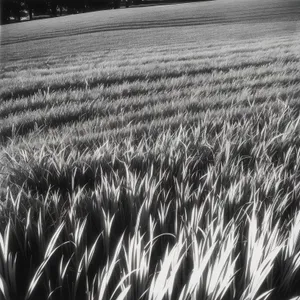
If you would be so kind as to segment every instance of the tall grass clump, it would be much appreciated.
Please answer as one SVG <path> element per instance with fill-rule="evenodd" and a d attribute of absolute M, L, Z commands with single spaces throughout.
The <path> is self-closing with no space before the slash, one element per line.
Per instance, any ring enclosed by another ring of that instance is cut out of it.
<path fill-rule="evenodd" d="M 179 50 L 176 56 L 169 54 L 167 49 L 162 49 L 158 56 L 150 52 L 148 60 L 132 58 L 122 62 L 122 58 L 103 64 L 103 70 L 92 70 L 81 61 L 64 76 L 56 77 L 55 72 L 62 72 L 62 68 L 50 70 L 43 79 L 40 69 L 31 69 L 33 77 L 19 86 L 18 79 L 12 81 L 2 93 L 4 103 L 0 110 L 1 151 L 0 188 L 0 298 L 7 300 L 61 299 L 114 300 L 260 300 L 297 299 L 300 295 L 299 281 L 300 275 L 300 156 L 299 77 L 296 72 L 299 62 L 296 43 L 286 40 L 250 45 L 251 50 L 239 47 L 209 50 L 191 55 Z M 76 73 L 82 64 L 84 76 Z M 224 53 L 224 61 L 217 53 Z"/>

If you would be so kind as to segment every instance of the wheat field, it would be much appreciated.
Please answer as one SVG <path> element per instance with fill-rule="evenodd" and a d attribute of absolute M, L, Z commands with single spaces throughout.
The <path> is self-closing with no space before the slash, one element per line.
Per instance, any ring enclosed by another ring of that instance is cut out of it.
<path fill-rule="evenodd" d="M 152 45 L 144 44 L 132 49 L 119 47 L 74 53 L 70 55 L 27 57 L 15 57 L 25 49 L 11 53 L 6 49 L 5 57 L 10 58 L 2 67 L 0 82 L 0 158 L 0 298 L 14 300 L 20 299 L 155 300 L 227 300 L 298 299 L 300 295 L 300 113 L 300 36 L 281 33 L 270 37 L 203 41 Z"/>

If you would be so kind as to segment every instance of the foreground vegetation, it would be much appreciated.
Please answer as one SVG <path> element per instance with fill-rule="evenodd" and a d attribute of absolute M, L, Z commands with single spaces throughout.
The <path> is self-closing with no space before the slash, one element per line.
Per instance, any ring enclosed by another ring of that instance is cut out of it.
<path fill-rule="evenodd" d="M 233 43 L 222 46 L 218 44 L 200 48 L 194 45 L 146 48 L 132 52 L 118 51 L 44 60 L 12 62 L 6 65 L 1 80 L 0 134 L 2 147 L 1 153 L 0 289 L 5 299 L 164 299 L 252 300 L 267 299 L 296 299 L 300 294 L 300 189 L 299 40 L 287 37 L 258 41 L 249 41 L 245 44 Z"/>

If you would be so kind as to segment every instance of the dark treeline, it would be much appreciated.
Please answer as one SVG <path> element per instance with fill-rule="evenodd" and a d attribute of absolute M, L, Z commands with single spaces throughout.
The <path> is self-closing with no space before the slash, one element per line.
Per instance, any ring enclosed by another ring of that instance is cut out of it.
<path fill-rule="evenodd" d="M 78 13 L 111 8 L 120 8 L 121 5 L 128 7 L 132 5 L 138 5 L 142 3 L 151 4 L 170 3 L 188 1 L 210 1 L 208 0 L 0 0 L 1 7 L 0 8 L 1 15 L 0 16 L 0 23 L 4 24 L 12 22 L 17 22 L 25 19 L 32 20 L 37 18 L 55 16 Z"/>
<path fill-rule="evenodd" d="M 31 19 L 38 18 L 44 16 L 56 16 L 64 14 L 69 14 L 89 11 L 101 9 L 112 8 L 119 8 L 123 4 L 127 7 L 132 4 L 136 5 L 141 3 L 142 0 L 1 0 L 1 23 L 3 24 L 11 22 L 19 21 L 23 18 Z"/>

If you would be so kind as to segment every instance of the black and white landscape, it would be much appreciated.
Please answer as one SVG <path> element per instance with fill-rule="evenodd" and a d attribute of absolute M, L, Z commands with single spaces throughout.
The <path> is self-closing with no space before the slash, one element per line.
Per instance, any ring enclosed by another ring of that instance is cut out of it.
<path fill-rule="evenodd" d="M 300 0 L 217 0 L 198 2 L 135 6 L 1 25 L 0 135 L 0 299 L 9 300 L 292 300 L 300 300 Z"/>

